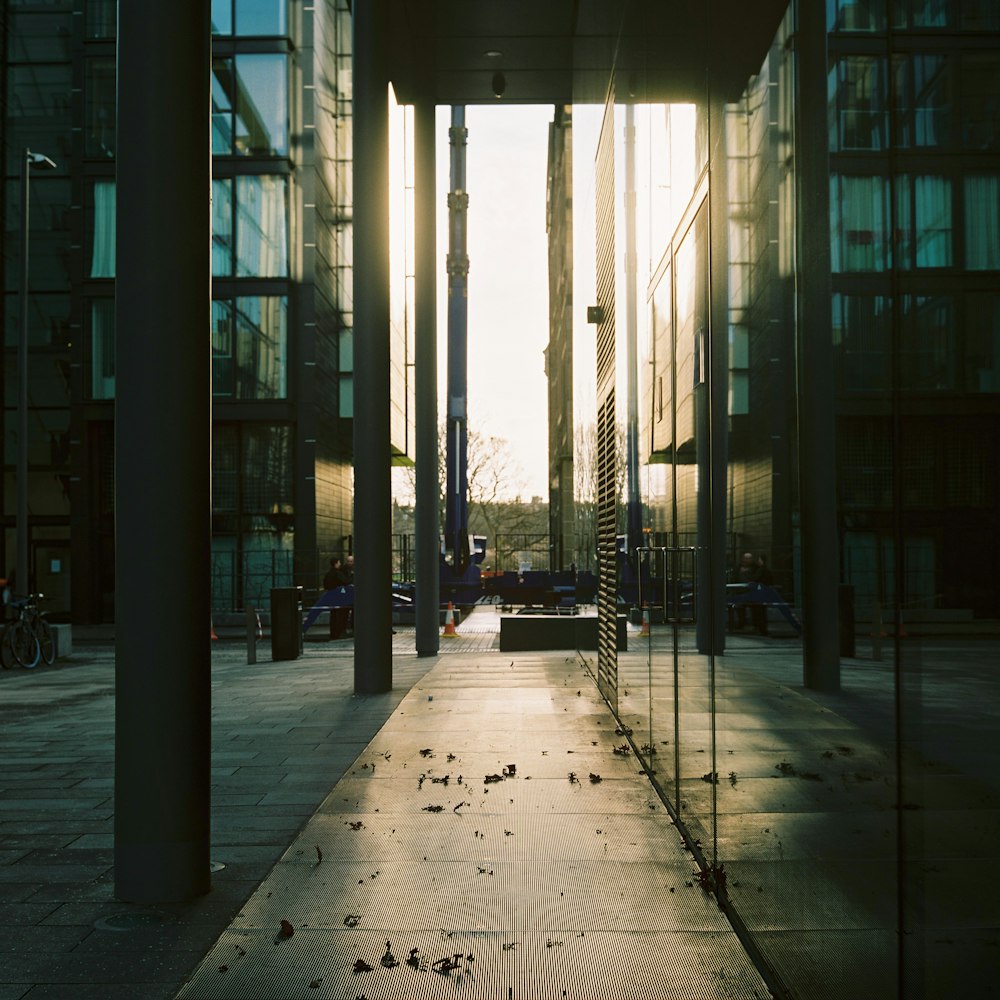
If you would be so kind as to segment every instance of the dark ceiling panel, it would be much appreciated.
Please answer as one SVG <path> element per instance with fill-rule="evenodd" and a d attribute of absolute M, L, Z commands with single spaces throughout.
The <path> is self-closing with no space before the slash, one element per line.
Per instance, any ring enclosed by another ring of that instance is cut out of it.
<path fill-rule="evenodd" d="M 396 93 L 401 101 L 413 101 L 422 88 L 429 89 L 438 104 L 496 103 L 491 79 L 498 70 L 505 76 L 504 102 L 546 104 L 603 101 L 611 73 L 615 73 L 617 100 L 658 101 L 698 101 L 708 85 L 728 99 L 735 98 L 761 64 L 787 6 L 785 0 L 588 0 L 390 0 L 391 70 Z"/>

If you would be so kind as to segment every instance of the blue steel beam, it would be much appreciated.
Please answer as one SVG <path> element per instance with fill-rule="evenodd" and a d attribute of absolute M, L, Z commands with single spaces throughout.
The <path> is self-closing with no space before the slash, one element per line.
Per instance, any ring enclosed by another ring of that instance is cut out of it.
<path fill-rule="evenodd" d="M 466 148 L 465 106 L 452 106 L 450 136 L 449 247 L 447 258 L 448 288 L 448 343 L 447 376 L 445 547 L 451 554 L 452 564 L 457 574 L 463 574 L 469 563 L 468 521 L 467 408 L 468 275 L 467 232 L 468 194 L 466 190 Z"/>

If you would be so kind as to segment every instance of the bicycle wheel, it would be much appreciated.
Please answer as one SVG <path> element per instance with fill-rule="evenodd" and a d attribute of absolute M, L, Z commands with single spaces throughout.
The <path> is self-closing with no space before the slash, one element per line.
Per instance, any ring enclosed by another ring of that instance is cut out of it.
<path fill-rule="evenodd" d="M 29 669 L 36 667 L 41 657 L 41 651 L 38 639 L 22 622 L 18 621 L 7 628 L 15 660 L 24 668 Z"/>
<path fill-rule="evenodd" d="M 56 654 L 55 634 L 49 622 L 43 618 L 39 618 L 34 625 L 40 648 L 40 653 L 42 658 L 46 664 L 53 664 Z"/>

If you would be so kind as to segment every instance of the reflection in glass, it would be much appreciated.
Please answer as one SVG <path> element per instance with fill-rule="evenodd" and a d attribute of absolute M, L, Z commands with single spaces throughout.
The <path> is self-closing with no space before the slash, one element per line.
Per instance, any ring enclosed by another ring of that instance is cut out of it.
<path fill-rule="evenodd" d="M 72 188 L 69 179 L 39 171 L 32 175 L 30 209 L 31 284 L 33 292 L 68 292 L 71 286 L 70 264 L 73 259 L 70 253 Z M 5 290 L 18 291 L 21 268 L 12 262 L 20 260 L 19 233 L 21 184 L 19 166 L 16 176 L 6 182 L 4 191 L 6 204 L 5 229 L 6 250 L 8 265 L 4 270 Z"/>
<path fill-rule="evenodd" d="M 212 155 L 230 155 L 233 150 L 233 104 L 232 95 L 235 89 L 233 77 L 233 62 L 231 58 L 213 59 L 212 70 L 211 97 L 212 105 Z"/>
<path fill-rule="evenodd" d="M 248 176 L 235 177 L 236 203 L 236 276 L 283 277 L 288 273 L 287 208 L 287 181 L 283 176 Z"/>
<path fill-rule="evenodd" d="M 883 29 L 885 18 L 885 0 L 827 0 L 827 22 L 829 30 L 848 32 L 873 32 Z"/>
<path fill-rule="evenodd" d="M 961 69 L 961 100 L 962 144 L 967 149 L 973 150 L 996 149 L 1000 143 L 1000 92 L 996 83 L 1000 76 L 1000 57 L 995 53 L 967 53 L 962 56 Z M 1000 4 L 996 16 L 1000 19 Z"/>
<path fill-rule="evenodd" d="M 953 114 L 949 82 L 950 74 L 950 62 L 948 56 L 926 53 L 906 54 L 893 56 L 895 142 L 902 148 L 937 147 L 951 143 Z"/>
<path fill-rule="evenodd" d="M 116 186 L 114 181 L 95 181 L 93 188 L 94 207 L 93 218 L 93 233 L 90 278 L 111 278 L 115 277 Z"/>
<path fill-rule="evenodd" d="M 222 398 L 251 399 L 269 399 L 284 398 L 287 394 L 287 363 L 286 354 L 287 332 L 287 299 L 282 296 L 247 297 L 237 298 L 234 303 L 228 300 L 215 300 L 212 305 L 213 395 Z"/>
<path fill-rule="evenodd" d="M 950 179 L 937 176 L 916 176 L 913 183 L 916 256 L 917 268 L 934 267 L 946 267 L 952 265 L 952 184 Z"/>
<path fill-rule="evenodd" d="M 935 296 L 904 296 L 902 304 L 901 387 L 910 390 L 945 390 L 955 388 L 956 343 L 954 315 L 954 301 L 951 295 Z"/>
<path fill-rule="evenodd" d="M 245 513 L 257 513 L 267 515 L 292 513 L 292 431 L 288 425 L 270 425 L 244 424 L 241 428 L 242 447 L 241 464 L 241 510 Z"/>
<path fill-rule="evenodd" d="M 652 296 L 652 373 L 651 396 L 652 416 L 651 451 L 661 457 L 669 453 L 673 442 L 673 429 L 671 416 L 672 398 L 672 372 L 673 368 L 672 345 L 671 287 L 672 271 L 668 267 L 658 282 Z"/>
<path fill-rule="evenodd" d="M 695 435 L 695 387 L 701 380 L 699 351 L 696 339 L 702 334 L 697 325 L 698 319 L 696 307 L 697 279 L 697 228 L 692 226 L 675 254 L 676 294 L 675 388 L 676 394 L 676 422 L 673 439 L 678 455 L 691 462 Z"/>
<path fill-rule="evenodd" d="M 235 24 L 236 34 L 242 36 L 258 36 L 262 35 L 279 36 L 285 35 L 287 31 L 286 14 L 286 0 L 235 0 Z"/>
<path fill-rule="evenodd" d="M 254 54 L 236 56 L 236 117 L 233 138 L 233 152 L 248 155 L 276 155 L 286 153 L 288 148 L 287 73 L 287 57 L 279 54 Z"/>
<path fill-rule="evenodd" d="M 891 321 L 888 306 L 888 300 L 885 296 L 835 293 L 833 297 L 833 341 L 837 361 L 838 389 L 843 392 L 887 391 L 890 385 L 890 355 Z"/>
<path fill-rule="evenodd" d="M 242 54 L 232 58 L 218 59 L 213 62 L 212 89 L 213 149 L 215 155 L 243 155 L 266 156 L 286 154 L 288 150 L 287 56 L 279 54 Z"/>
<path fill-rule="evenodd" d="M 969 294 L 966 301 L 965 342 L 965 391 L 977 393 L 1000 393 L 1000 293 L 985 292 Z"/>
<path fill-rule="evenodd" d="M 213 179 L 212 186 L 212 276 L 227 276 L 232 274 L 233 224 L 232 219 L 232 179 Z"/>
<path fill-rule="evenodd" d="M 212 33 L 218 35 L 231 35 L 233 31 L 232 26 L 232 0 L 211 0 L 211 15 Z"/>
<path fill-rule="evenodd" d="M 88 156 L 111 158 L 115 155 L 116 121 L 116 73 L 114 58 L 87 59 L 86 67 L 85 114 L 86 118 L 85 151 Z"/>
<path fill-rule="evenodd" d="M 86 24 L 87 37 L 93 39 L 101 39 L 114 38 L 116 34 L 117 20 L 117 0 L 88 0 L 85 4 Z"/>
<path fill-rule="evenodd" d="M 287 34 L 286 0 L 211 0 L 212 33 L 216 35 L 262 36 L 283 36 Z"/>
<path fill-rule="evenodd" d="M 893 28 L 914 28 L 947 27 L 953 23 L 955 0 L 893 0 Z"/>
<path fill-rule="evenodd" d="M 879 176 L 856 176 L 831 174 L 831 250 L 833 271 L 883 271 L 887 266 L 889 254 L 887 242 L 888 192 L 884 179 Z"/>
<path fill-rule="evenodd" d="M 31 62 L 38 63 L 68 61 L 70 57 L 70 41 L 72 37 L 72 13 L 38 13 L 23 11 L 9 11 L 7 27 L 7 52 L 10 63 Z"/>
<path fill-rule="evenodd" d="M 113 399 L 115 394 L 115 306 L 113 298 L 92 299 L 90 314 L 90 398 L 96 400 Z"/>
<path fill-rule="evenodd" d="M 1000 176 L 994 175 L 972 175 L 964 177 L 965 223 L 965 265 L 968 270 L 991 270 L 1000 269 Z"/>
<path fill-rule="evenodd" d="M 68 294 L 38 294 L 33 292 L 29 299 L 28 334 L 30 347 L 47 347 L 68 348 L 72 346 L 72 340 L 70 323 L 71 301 Z M 5 345 L 9 348 L 15 348 L 18 343 L 21 319 L 19 295 L 8 295 L 4 297 Z M 12 375 L 15 365 L 8 364 L 8 373 Z"/>
<path fill-rule="evenodd" d="M 883 149 L 885 140 L 885 101 L 882 68 L 884 64 L 882 59 L 866 56 L 845 56 L 838 60 L 829 80 L 831 112 L 831 149 Z"/>

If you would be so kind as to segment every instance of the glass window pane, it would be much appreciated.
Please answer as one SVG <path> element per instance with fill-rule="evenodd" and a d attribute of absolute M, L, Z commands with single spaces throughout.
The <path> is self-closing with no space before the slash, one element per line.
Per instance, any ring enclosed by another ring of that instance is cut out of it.
<path fill-rule="evenodd" d="M 233 34 L 232 21 L 232 0 L 211 0 L 211 13 L 212 33 L 216 35 L 229 35 Z"/>
<path fill-rule="evenodd" d="M 837 366 L 838 389 L 842 392 L 888 391 L 890 385 L 890 367 L 891 321 L 887 298 L 883 296 L 835 294 L 833 298 L 833 340 Z"/>
<path fill-rule="evenodd" d="M 287 298 L 283 296 L 241 297 L 236 300 L 236 340 L 235 397 L 241 399 L 277 399 L 287 397 Z"/>
<path fill-rule="evenodd" d="M 884 0 L 827 0 L 827 18 L 828 26 L 831 31 L 858 32 L 871 32 L 880 30 L 884 23 Z"/>
<path fill-rule="evenodd" d="M 946 146 L 951 140 L 953 111 L 950 82 L 950 60 L 944 55 L 918 53 L 897 56 L 893 58 L 896 139 L 901 148 Z"/>
<path fill-rule="evenodd" d="M 44 13 L 10 12 L 7 28 L 7 49 L 10 62 L 56 62 L 69 60 L 69 42 L 72 37 L 72 15 L 68 13 Z"/>
<path fill-rule="evenodd" d="M 918 54 L 913 57 L 913 106 L 915 118 L 915 128 L 914 137 L 915 145 L 920 147 L 946 145 L 950 140 L 950 129 L 952 113 L 949 79 L 949 61 L 947 57 L 938 55 Z"/>
<path fill-rule="evenodd" d="M 116 186 L 114 181 L 95 181 L 93 187 L 93 227 L 90 278 L 113 278 L 115 274 L 116 232 Z"/>
<path fill-rule="evenodd" d="M 972 175 L 964 178 L 965 224 L 965 267 L 971 270 L 1000 270 L 1000 178 L 996 175 Z"/>
<path fill-rule="evenodd" d="M 4 124 L 7 170 L 9 175 L 20 176 L 20 154 L 25 147 L 45 153 L 65 168 L 70 151 L 69 137 L 71 122 L 72 65 L 66 63 L 50 65 L 11 66 L 7 73 L 6 111 L 7 119 Z"/>
<path fill-rule="evenodd" d="M 104 399 L 113 399 L 115 394 L 115 300 L 111 297 L 91 301 L 90 318 L 90 398 L 97 400 Z"/>
<path fill-rule="evenodd" d="M 228 300 L 213 300 L 212 306 L 212 396 L 223 397 L 233 397 L 233 328 L 232 305 Z"/>
<path fill-rule="evenodd" d="M 236 34 L 242 36 L 260 35 L 281 36 L 287 34 L 286 15 L 286 0 L 235 0 Z"/>
<path fill-rule="evenodd" d="M 1000 143 L 1000 58 L 996 53 L 978 53 L 963 55 L 961 73 L 961 97 L 962 143 L 966 148 L 975 150 L 996 149 Z"/>
<path fill-rule="evenodd" d="M 213 513 L 237 513 L 239 505 L 239 462 L 237 428 L 232 425 L 214 424 L 212 436 L 212 503 Z"/>
<path fill-rule="evenodd" d="M 234 304 L 228 300 L 214 300 L 213 307 L 212 343 L 213 349 L 213 396 L 249 400 L 285 398 L 287 394 L 287 298 L 283 296 L 239 297 Z"/>
<path fill-rule="evenodd" d="M 944 267 L 952 265 L 952 183 L 950 179 L 936 176 L 919 176 L 914 179 L 914 209 L 916 236 L 916 267 Z"/>
<path fill-rule="evenodd" d="M 834 271 L 880 271 L 886 268 L 888 252 L 886 237 L 887 201 L 887 187 L 882 177 L 874 176 L 851 176 L 831 175 L 831 227 L 832 267 Z"/>
<path fill-rule="evenodd" d="M 233 247 L 232 218 L 232 181 L 228 179 L 213 179 L 212 186 L 212 276 L 227 276 L 232 274 L 233 267 L 232 254 Z"/>
<path fill-rule="evenodd" d="M 894 221 L 895 225 L 894 241 L 895 263 L 898 268 L 909 269 L 913 267 L 914 238 L 914 226 L 912 206 L 912 178 L 904 173 L 894 177 L 895 204 L 896 212 Z"/>
<path fill-rule="evenodd" d="M 1000 7 L 995 0 L 961 0 L 961 27 L 966 30 L 993 31 L 1000 30 Z"/>
<path fill-rule="evenodd" d="M 290 514 L 292 510 L 292 452 L 290 427 L 286 425 L 266 425 L 244 424 L 242 428 L 243 443 L 242 456 L 242 512 L 278 516 Z"/>
<path fill-rule="evenodd" d="M 115 154 L 116 122 L 116 68 L 114 58 L 87 59 L 86 68 L 85 112 L 86 120 L 85 149 L 86 155 L 113 158 Z"/>
<path fill-rule="evenodd" d="M 67 349 L 72 346 L 72 335 L 70 325 L 71 301 L 69 296 L 64 294 L 39 294 L 33 289 L 29 299 L 28 335 L 30 347 L 54 347 Z M 8 295 L 4 297 L 5 335 L 6 347 L 15 348 L 18 342 L 21 318 L 19 295 Z"/>
<path fill-rule="evenodd" d="M 236 56 L 236 116 L 233 152 L 251 155 L 280 155 L 288 152 L 288 136 L 287 57 L 277 54 L 255 54 Z"/>
<path fill-rule="evenodd" d="M 894 0 L 893 26 L 899 28 L 923 28 L 946 27 L 952 24 L 954 19 L 954 0 Z"/>
<path fill-rule="evenodd" d="M 91 39 L 110 39 L 116 37 L 117 19 L 117 0 L 88 0 L 85 4 L 87 37 Z"/>
<path fill-rule="evenodd" d="M 834 128 L 835 140 L 840 149 L 883 149 L 886 112 L 881 68 L 882 60 L 865 56 L 851 56 L 839 59 L 831 76 L 831 111 L 836 117 Z"/>
<path fill-rule="evenodd" d="M 901 353 L 901 388 L 915 390 L 938 390 L 955 388 L 956 333 L 954 319 L 954 303 L 951 296 L 904 296 L 903 301 L 903 339 Z"/>
<path fill-rule="evenodd" d="M 353 375 L 341 375 L 339 381 L 339 391 L 338 414 L 340 418 L 349 419 L 353 418 Z"/>
<path fill-rule="evenodd" d="M 965 375 L 965 391 L 977 393 L 1000 393 L 1000 293 L 977 293 L 968 295 L 966 312 Z"/>
<path fill-rule="evenodd" d="M 30 190 L 30 281 L 32 294 L 43 292 L 68 292 L 71 286 L 70 263 L 72 187 L 69 179 L 54 176 L 52 171 L 32 171 Z M 4 219 L 4 249 L 7 265 L 4 269 L 5 291 L 18 291 L 20 278 L 21 244 L 21 194 L 20 165 L 14 180 L 8 180 L 5 188 L 6 208 Z"/>
<path fill-rule="evenodd" d="M 288 275 L 287 221 L 287 181 L 283 176 L 240 176 L 235 179 L 237 212 L 236 233 L 237 248 L 236 276 L 284 277 Z"/>
<path fill-rule="evenodd" d="M 230 155 L 233 151 L 233 97 L 234 89 L 232 59 L 215 59 L 212 66 L 212 155 Z"/>

